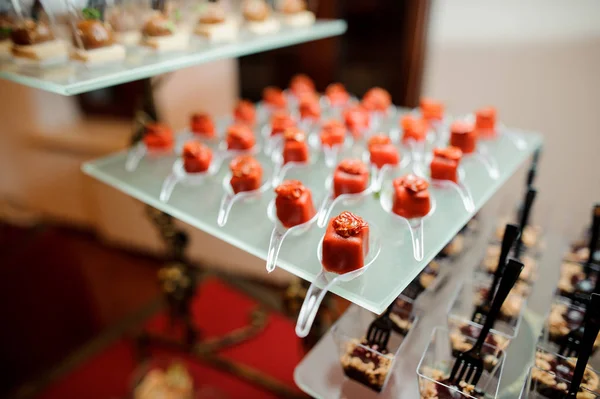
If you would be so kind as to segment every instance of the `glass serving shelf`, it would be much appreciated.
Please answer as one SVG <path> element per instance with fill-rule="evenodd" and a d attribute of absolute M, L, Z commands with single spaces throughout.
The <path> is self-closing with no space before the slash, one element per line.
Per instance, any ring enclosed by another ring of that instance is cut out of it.
<path fill-rule="evenodd" d="M 459 194 L 450 188 L 429 187 L 435 202 L 435 211 L 424 220 L 424 258 L 418 262 L 414 256 L 410 230 L 402 220 L 395 219 L 385 211 L 377 194 L 371 194 L 354 203 L 337 203 L 332 209 L 332 217 L 345 210 L 357 213 L 375 226 L 381 238 L 381 250 L 376 260 L 361 276 L 351 281 L 334 285 L 330 291 L 372 312 L 381 313 L 490 198 L 542 142 L 540 135 L 507 129 L 506 133 L 485 144 L 490 156 L 495 158 L 499 167 L 499 177 L 494 180 L 490 178 L 488 172 L 477 159 L 469 158 L 461 162 L 464 173 L 463 183 L 470 191 L 475 206 L 468 212 Z M 217 221 L 223 191 L 223 180 L 229 171 L 226 163 L 214 176 L 198 186 L 177 185 L 168 202 L 161 201 L 159 197 L 164 180 L 170 173 L 177 158 L 174 154 L 154 159 L 144 158 L 135 170 L 130 172 L 125 169 L 127 154 L 123 152 L 83 164 L 83 172 L 147 204 L 171 215 L 259 258 L 266 260 L 273 223 L 267 216 L 269 204 L 275 195 L 271 188 L 250 202 L 237 203 L 233 206 L 227 224 L 220 228 Z M 312 283 L 322 269 L 316 251 L 325 230 L 315 225 L 300 236 L 287 238 L 281 247 L 277 266 Z M 289 179 L 298 179 L 313 190 L 313 198 L 317 206 L 327 193 L 326 186 L 331 170 L 318 163 L 310 167 L 293 169 L 285 177 Z M 262 153 L 255 157 L 264 165 L 271 165 L 270 157 Z M 397 117 L 404 111 L 400 109 L 396 116 L 384 130 L 397 126 Z M 405 166 L 397 173 L 402 174 L 410 173 L 412 166 Z M 356 156 L 354 152 L 343 157 Z"/>
<path fill-rule="evenodd" d="M 36 70 L 24 70 L 11 63 L 0 65 L 0 78 L 35 88 L 63 95 L 73 95 L 150 77 L 221 59 L 238 57 L 343 34 L 348 27 L 344 20 L 320 20 L 310 27 L 283 27 L 275 34 L 257 35 L 246 32 L 233 42 L 212 44 L 201 40 L 192 40 L 188 51 L 168 54 L 130 54 L 123 65 L 106 68 L 85 70 L 70 63 L 63 66 Z"/>

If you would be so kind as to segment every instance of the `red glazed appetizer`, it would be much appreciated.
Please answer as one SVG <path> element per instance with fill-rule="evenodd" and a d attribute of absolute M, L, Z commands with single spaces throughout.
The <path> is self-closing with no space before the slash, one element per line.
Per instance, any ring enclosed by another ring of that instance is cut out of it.
<path fill-rule="evenodd" d="M 496 128 L 496 109 L 493 107 L 486 107 L 476 111 L 475 131 L 479 138 L 493 138 L 497 135 Z"/>
<path fill-rule="evenodd" d="M 277 217 L 284 227 L 289 228 L 305 223 L 312 219 L 316 213 L 312 199 L 311 191 L 307 188 L 298 180 L 284 180 L 275 190 L 276 195 L 275 204 Z"/>
<path fill-rule="evenodd" d="M 289 87 L 291 92 L 295 96 L 299 98 L 306 94 L 311 94 L 315 92 L 315 87 L 314 83 L 311 78 L 304 74 L 297 74 L 291 79 Z"/>
<path fill-rule="evenodd" d="M 305 133 L 299 129 L 295 128 L 289 128 L 284 133 L 284 139 L 283 158 L 284 164 L 291 162 L 297 162 L 304 163 L 309 161 L 309 150 L 306 138 Z"/>
<path fill-rule="evenodd" d="M 349 159 L 351 160 L 343 160 L 337 167 L 334 173 L 333 180 L 333 185 L 334 197 L 344 194 L 353 194 L 360 193 L 367 189 L 369 181 L 369 174 L 367 166 L 362 161 Z"/>
<path fill-rule="evenodd" d="M 270 86 L 263 89 L 263 101 L 270 107 L 278 109 L 285 108 L 287 104 L 287 101 L 284 94 L 282 90 L 276 87 Z"/>
<path fill-rule="evenodd" d="M 371 136 L 368 142 L 368 148 L 370 155 L 370 162 L 380 168 L 387 164 L 388 165 L 397 165 L 399 161 L 399 156 L 397 148 L 392 144 L 391 139 L 387 136 L 382 134 Z"/>
<path fill-rule="evenodd" d="M 331 147 L 338 145 L 342 145 L 344 143 L 346 132 L 346 127 L 340 121 L 336 120 L 329 120 L 323 124 L 321 134 L 320 132 L 321 145 Z"/>
<path fill-rule="evenodd" d="M 364 107 L 360 106 L 355 106 L 347 109 L 344 113 L 344 117 L 345 123 L 348 129 L 352 134 L 356 137 L 361 135 L 363 130 L 368 129 L 370 122 L 370 117 L 368 111 Z"/>
<path fill-rule="evenodd" d="M 393 206 L 392 211 L 396 214 L 405 218 L 412 218 L 423 217 L 427 215 L 431 208 L 430 195 L 428 189 L 429 184 L 426 180 L 414 175 L 410 174 L 405 176 L 397 178 L 393 180 L 394 194 Z"/>
<path fill-rule="evenodd" d="M 200 173 L 205 172 L 209 169 L 212 158 L 212 152 L 210 148 L 200 142 L 194 141 L 185 142 L 182 153 L 183 163 L 184 161 L 184 168 L 187 173 Z"/>
<path fill-rule="evenodd" d="M 449 180 L 458 183 L 458 166 L 463 153 L 459 148 L 450 146 L 446 148 L 435 148 L 433 152 L 434 153 L 434 157 L 430 164 L 431 174 L 431 178 L 439 180 Z"/>
<path fill-rule="evenodd" d="M 247 100 L 240 100 L 237 104 L 234 110 L 234 118 L 237 123 L 244 123 L 253 126 L 256 121 L 256 111 L 255 107 L 253 103 Z"/>
<path fill-rule="evenodd" d="M 428 122 L 439 121 L 443 119 L 444 113 L 444 105 L 440 102 L 436 100 L 428 98 L 422 98 L 420 101 L 420 108 L 423 119 Z"/>
<path fill-rule="evenodd" d="M 230 126 L 227 130 L 226 136 L 227 150 L 249 150 L 253 148 L 255 144 L 255 139 L 254 134 L 252 130 L 248 125 L 242 124 L 235 124 Z"/>
<path fill-rule="evenodd" d="M 208 114 L 204 113 L 196 113 L 191 116 L 190 127 L 191 131 L 195 134 L 204 136 L 208 138 L 213 138 L 215 135 L 216 129 L 212 118 Z"/>
<path fill-rule="evenodd" d="M 147 148 L 151 150 L 159 150 L 163 151 L 172 149 L 174 142 L 173 131 L 167 125 L 155 122 L 157 123 L 150 123 L 145 126 L 145 132 L 143 140 Z"/>
<path fill-rule="evenodd" d="M 339 274 L 343 274 L 360 269 L 364 266 L 364 259 L 369 250 L 369 226 L 362 218 L 347 211 L 345 211 L 336 217 L 330 220 L 322 244 L 322 265 L 326 271 Z"/>
<path fill-rule="evenodd" d="M 329 103 L 333 106 L 342 106 L 347 104 L 350 98 L 349 94 L 341 83 L 333 83 L 328 85 L 325 91 L 325 95 L 328 97 Z"/>
<path fill-rule="evenodd" d="M 369 111 L 386 112 L 389 108 L 392 103 L 390 93 L 386 90 L 379 87 L 375 87 L 367 91 L 364 95 L 361 103 L 363 107 Z"/>
<path fill-rule="evenodd" d="M 280 111 L 273 114 L 271 120 L 271 137 L 276 135 L 281 134 L 287 129 L 292 128 L 297 126 L 293 118 L 285 111 Z"/>
<path fill-rule="evenodd" d="M 318 98 L 312 95 L 305 95 L 300 98 L 299 109 L 300 117 L 303 119 L 309 119 L 318 120 L 321 115 L 321 109 L 320 104 Z"/>
<path fill-rule="evenodd" d="M 406 115 L 402 117 L 400 122 L 403 134 L 402 138 L 402 142 L 406 144 L 410 140 L 418 142 L 424 141 L 426 139 L 427 131 L 427 123 L 422 120 L 423 119 L 418 119 L 411 115 Z"/>
<path fill-rule="evenodd" d="M 477 135 L 475 131 L 473 126 L 469 123 L 461 121 L 457 121 L 452 123 L 450 129 L 451 133 L 450 140 L 450 145 L 456 147 L 460 148 L 463 154 L 469 154 L 474 152 L 476 148 L 477 139 Z"/>
<path fill-rule="evenodd" d="M 262 181 L 263 170 L 259 162 L 251 156 L 242 155 L 233 159 L 230 163 L 230 168 L 232 175 L 230 183 L 234 193 L 256 190 L 260 188 Z"/>

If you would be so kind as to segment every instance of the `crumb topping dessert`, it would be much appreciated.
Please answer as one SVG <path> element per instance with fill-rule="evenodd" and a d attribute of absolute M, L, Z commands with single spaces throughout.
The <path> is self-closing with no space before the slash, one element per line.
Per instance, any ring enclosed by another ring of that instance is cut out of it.
<path fill-rule="evenodd" d="M 561 358 L 551 353 L 538 351 L 536 352 L 535 367 L 531 369 L 531 379 L 537 384 L 531 384 L 537 392 L 550 399 L 563 399 L 569 388 L 567 381 L 571 381 L 576 363 L 576 358 Z M 593 392 L 597 391 L 599 384 L 599 376 L 589 367 L 585 369 L 581 387 Z M 580 389 L 577 395 L 577 399 L 595 399 L 597 395 Z"/>
<path fill-rule="evenodd" d="M 498 320 L 502 320 L 508 323 L 513 322 L 520 315 L 524 301 L 524 298 L 520 295 L 511 292 L 506 299 L 501 308 Z M 474 303 L 475 306 L 478 306 L 482 304 L 484 299 L 487 297 L 489 289 L 487 288 L 480 288 L 475 298 Z"/>
<path fill-rule="evenodd" d="M 376 345 L 371 345 L 365 340 L 352 339 L 346 343 L 345 353 L 341 356 L 340 360 L 345 373 L 350 378 L 365 385 L 378 392 L 382 390 L 392 365 L 393 359 L 393 355 L 388 353 L 385 349 L 381 349 Z"/>
<path fill-rule="evenodd" d="M 494 274 L 497 268 L 498 264 L 498 260 L 500 256 L 501 248 L 499 245 L 489 245 L 486 252 L 483 262 L 485 269 L 489 274 Z M 535 259 L 529 256 L 521 256 L 521 262 L 525 265 L 519 277 L 519 279 L 523 281 L 530 282 L 534 280 L 535 275 L 536 263 Z"/>
<path fill-rule="evenodd" d="M 459 322 L 455 328 L 450 333 L 450 339 L 454 358 L 458 356 L 460 353 L 470 350 L 478 337 L 481 329 L 469 324 Z M 489 333 L 484 343 L 488 344 L 483 346 L 482 351 L 485 369 L 491 371 L 498 364 L 501 354 L 508 346 L 510 341 L 501 335 Z"/>
<path fill-rule="evenodd" d="M 418 278 L 420 286 L 424 289 L 428 288 L 438 276 L 440 271 L 440 263 L 434 259 L 430 262 L 427 265 L 419 275 Z"/>
<path fill-rule="evenodd" d="M 563 302 L 554 302 L 551 307 L 547 322 L 548 333 L 550 341 L 560 344 L 562 338 L 569 334 L 570 331 L 580 327 L 583 322 L 585 314 L 585 309 L 573 306 L 570 306 Z M 595 351 L 600 344 L 600 335 L 595 339 L 593 350 Z"/>
<path fill-rule="evenodd" d="M 402 335 L 406 336 L 410 330 L 413 324 L 414 317 L 413 316 L 413 303 L 400 297 L 395 300 L 395 301 L 389 316 L 394 324 L 393 329 L 398 333 Z"/>
<path fill-rule="evenodd" d="M 458 393 L 459 392 L 469 395 L 475 398 L 484 398 L 485 394 L 474 386 L 463 381 L 459 382 L 458 387 L 450 382 L 447 375 L 443 371 L 432 368 L 424 368 L 423 373 L 439 383 L 428 380 L 420 379 L 420 387 L 421 399 L 456 399 L 464 396 Z"/>

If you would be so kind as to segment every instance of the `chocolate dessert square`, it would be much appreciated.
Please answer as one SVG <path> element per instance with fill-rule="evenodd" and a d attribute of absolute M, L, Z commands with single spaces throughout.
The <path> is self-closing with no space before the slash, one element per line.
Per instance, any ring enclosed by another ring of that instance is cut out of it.
<path fill-rule="evenodd" d="M 551 308 L 546 323 L 546 328 L 550 342 L 554 343 L 559 346 L 564 338 L 568 335 L 570 331 L 579 327 L 580 327 L 583 322 L 585 314 L 585 308 L 560 299 L 552 303 Z M 594 344 L 593 353 L 597 350 L 600 343 L 600 334 L 596 339 Z"/>
<path fill-rule="evenodd" d="M 420 379 L 420 391 L 422 399 L 454 399 L 463 397 L 468 398 L 475 398 L 477 399 L 485 397 L 485 393 L 474 386 L 462 381 L 457 385 L 452 384 L 448 379 L 448 375 L 441 370 L 432 368 L 427 371 L 431 379 Z"/>
<path fill-rule="evenodd" d="M 346 342 L 345 350 L 340 359 L 344 372 L 346 376 L 378 392 L 382 390 L 393 363 L 393 355 L 389 354 L 385 349 L 380 351 L 377 345 L 371 345 L 364 340 L 353 339 Z"/>
<path fill-rule="evenodd" d="M 406 336 L 409 332 L 414 322 L 415 318 L 413 311 L 413 302 L 410 298 L 400 295 L 395 301 L 392 310 L 390 314 L 390 318 L 393 323 L 393 327 L 394 331 L 401 335 Z"/>
<path fill-rule="evenodd" d="M 452 355 L 457 358 L 460 353 L 470 350 L 481 331 L 481 327 L 473 323 L 467 323 L 454 319 L 449 320 L 450 328 L 450 339 L 452 347 Z M 487 337 L 482 350 L 484 366 L 487 371 L 491 371 L 499 364 L 500 358 L 510 343 L 509 339 L 501 335 L 490 333 Z"/>

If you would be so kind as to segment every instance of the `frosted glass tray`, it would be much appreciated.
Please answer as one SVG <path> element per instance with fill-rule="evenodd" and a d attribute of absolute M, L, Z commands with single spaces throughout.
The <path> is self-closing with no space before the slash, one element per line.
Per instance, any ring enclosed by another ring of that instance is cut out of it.
<path fill-rule="evenodd" d="M 363 275 L 349 282 L 334 285 L 331 291 L 375 313 L 381 313 L 515 171 L 543 141 L 538 134 L 526 133 L 512 129 L 505 130 L 496 140 L 485 142 L 484 147 L 499 166 L 497 179 L 491 179 L 488 171 L 477 158 L 463 159 L 464 185 L 471 191 L 474 207 L 468 212 L 456 190 L 444 188 L 429 187 L 435 202 L 435 211 L 424 220 L 424 258 L 420 261 L 415 260 L 410 231 L 405 222 L 394 217 L 385 211 L 378 195 L 372 194 L 355 203 L 338 203 L 332 210 L 331 216 L 345 210 L 355 212 L 373 224 L 381 239 L 381 253 Z M 133 172 L 125 170 L 126 153 L 119 153 L 83 165 L 84 172 L 135 198 L 262 259 L 266 259 L 273 223 L 267 216 L 267 209 L 274 196 L 273 189 L 267 189 L 260 198 L 244 203 L 237 203 L 233 206 L 227 225 L 218 227 L 217 217 L 223 192 L 223 181 L 228 172 L 226 161 L 219 172 L 200 186 L 177 185 L 168 202 L 160 201 L 159 196 L 163 182 L 170 173 L 177 158 L 173 155 L 156 158 L 144 158 Z M 279 257 L 278 266 L 310 282 L 314 281 L 321 268 L 317 255 L 317 249 L 324 230 L 315 224 L 309 231 L 298 237 L 288 237 L 283 243 Z M 326 183 L 331 173 L 321 160 L 308 167 L 292 169 L 285 177 L 298 179 L 313 190 L 313 197 L 317 206 L 326 193 Z M 394 116 L 381 123 L 380 130 L 389 131 L 394 129 L 403 110 L 397 110 Z M 362 156 L 362 147 L 349 147 L 342 158 Z M 270 157 L 262 153 L 256 157 L 270 171 Z M 409 163 L 393 175 L 410 173 L 414 165 Z M 258 127 L 256 137 L 262 137 Z"/>
<path fill-rule="evenodd" d="M 154 76 L 184 68 L 221 59 L 238 57 L 343 34 L 348 26 L 343 20 L 323 20 L 316 22 L 313 26 L 296 28 L 282 27 L 277 33 L 262 35 L 255 35 L 248 32 L 241 32 L 239 38 L 233 42 L 211 44 L 197 40 L 192 42 L 189 51 L 160 55 L 129 55 L 124 65 L 94 70 L 77 69 L 73 64 L 41 70 L 24 71 L 17 68 L 13 63 L 0 64 L 0 78 L 35 88 L 63 95 L 73 95 Z"/>

